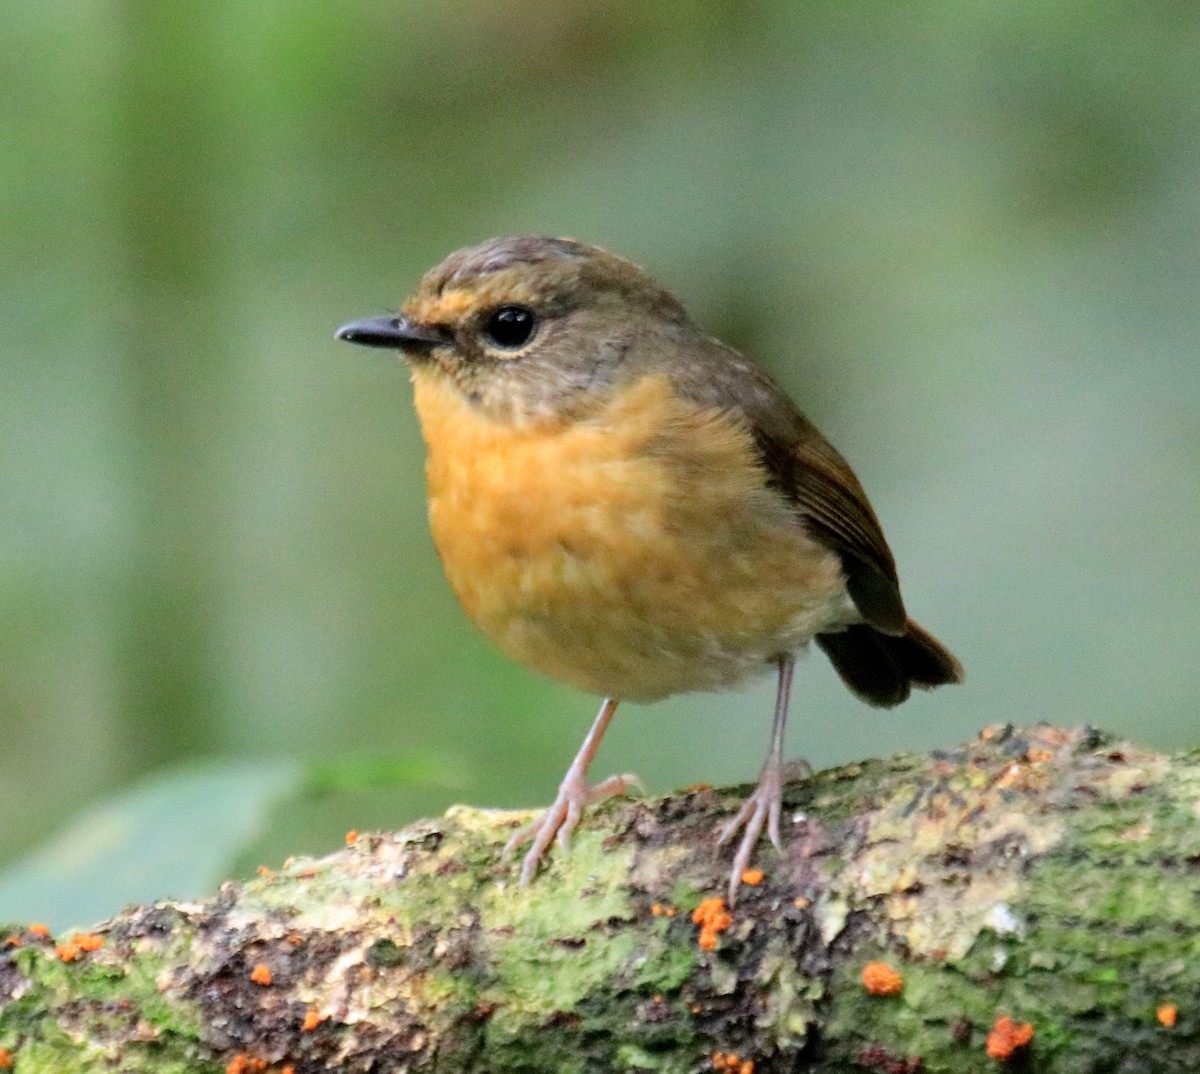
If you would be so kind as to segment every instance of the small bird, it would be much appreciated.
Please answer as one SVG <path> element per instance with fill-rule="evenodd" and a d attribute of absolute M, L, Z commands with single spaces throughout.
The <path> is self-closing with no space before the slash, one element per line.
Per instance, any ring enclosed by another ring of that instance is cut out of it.
<path fill-rule="evenodd" d="M 742 832 L 728 883 L 731 905 L 763 829 L 779 850 L 784 733 L 795 658 L 815 640 L 851 691 L 868 704 L 891 708 L 907 699 L 911 690 L 962 681 L 956 657 L 905 613 L 893 557 L 864 491 L 848 465 L 764 370 L 699 328 L 676 299 L 638 265 L 572 239 L 500 237 L 453 253 L 426 274 L 399 314 L 357 321 L 338 329 L 337 339 L 399 350 L 408 363 L 424 439 L 431 531 L 448 579 L 467 614 L 502 651 L 535 671 L 605 699 L 549 810 L 510 840 L 510 849 L 529 842 L 520 877 L 527 884 L 556 836 L 564 850 L 586 804 L 624 791 L 634 778 L 620 775 L 589 785 L 587 771 L 620 700 L 653 701 L 681 692 L 724 689 L 775 667 L 778 687 L 769 751 L 755 790 L 717 835 L 720 845 Z"/>

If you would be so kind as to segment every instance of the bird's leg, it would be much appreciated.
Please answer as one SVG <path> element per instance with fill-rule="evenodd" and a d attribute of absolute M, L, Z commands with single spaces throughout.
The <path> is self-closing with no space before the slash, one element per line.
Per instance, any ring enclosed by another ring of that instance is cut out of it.
<path fill-rule="evenodd" d="M 740 828 L 745 830 L 735 854 L 729 882 L 728 901 L 731 907 L 734 903 L 742 874 L 751 861 L 755 847 L 765 826 L 772 844 L 782 853 L 779 827 L 781 810 L 783 775 L 783 745 L 795 655 L 787 654 L 779 657 L 778 685 L 770 748 L 756 788 L 732 818 L 719 830 L 717 843 L 724 846 Z"/>
<path fill-rule="evenodd" d="M 527 885 L 536 873 L 539 862 L 556 836 L 562 851 L 568 850 L 570 833 L 576 828 L 584 805 L 622 793 L 631 785 L 638 783 L 637 777 L 631 774 L 612 776 L 593 786 L 586 783 L 587 770 L 598 748 L 603 735 L 617 708 L 618 700 L 607 697 L 603 702 L 592 726 L 560 785 L 556 799 L 540 817 L 514 834 L 507 842 L 505 850 L 511 851 L 529 840 L 531 845 L 523 860 L 520 876 L 521 885 Z"/>

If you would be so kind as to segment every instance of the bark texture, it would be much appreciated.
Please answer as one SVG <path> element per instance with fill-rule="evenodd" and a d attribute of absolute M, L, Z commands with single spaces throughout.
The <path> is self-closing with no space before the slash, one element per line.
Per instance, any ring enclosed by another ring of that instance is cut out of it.
<path fill-rule="evenodd" d="M 762 880 L 745 886 L 731 915 L 722 902 L 729 854 L 715 851 L 711 836 L 745 789 L 693 789 L 664 799 L 609 802 L 587 818 L 568 855 L 558 854 L 528 890 L 514 886 L 518 861 L 500 853 L 505 838 L 528 815 L 459 808 L 394 834 L 363 836 L 341 852 L 223 887 L 210 901 L 135 906 L 82 938 L 45 938 L 18 924 L 0 951 L 0 1058 L 20 1074 L 105 1072 L 522 1072 L 877 1072 L 1183 1072 L 1200 1068 L 1200 755 L 1165 757 L 1093 732 L 1040 727 L 1024 731 L 994 727 L 958 750 L 850 765 L 791 784 L 786 793 L 785 856 L 761 850 Z"/>

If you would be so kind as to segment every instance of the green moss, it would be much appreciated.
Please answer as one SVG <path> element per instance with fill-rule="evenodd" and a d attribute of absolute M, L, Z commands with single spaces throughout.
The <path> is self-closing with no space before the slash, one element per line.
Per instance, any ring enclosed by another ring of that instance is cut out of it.
<path fill-rule="evenodd" d="M 36 1002 L 29 1006 L 24 999 L 8 1005 L 3 1012 L 2 1036 L 16 1059 L 15 1074 L 110 1074 L 116 1068 L 124 1074 L 213 1074 L 223 1068 L 206 1057 L 206 1051 L 198 1047 L 195 1033 L 182 1034 L 155 1026 L 159 1033 L 153 1039 L 129 1042 L 124 1039 L 131 1022 L 142 1019 L 144 1012 L 114 1000 L 102 1001 L 59 991 L 66 979 L 50 973 L 51 981 L 42 980 L 31 993 Z M 53 1017 L 46 989 L 55 990 L 59 1013 Z M 18 1017 L 12 1025 L 12 1014 L 24 1008 L 25 1017 Z"/>
<path fill-rule="evenodd" d="M 1180 1056 L 1199 1053 L 1194 1021 L 1183 1021 L 1169 1031 L 1158 1023 L 1153 1011 L 1164 1002 L 1179 1001 L 1185 1009 L 1200 1000 L 1200 935 L 1195 931 L 1196 899 L 1190 859 L 1197 849 L 1192 805 L 1156 792 L 1138 793 L 1094 807 L 1074 825 L 1060 846 L 1033 864 L 1018 908 L 1030 927 L 1023 943 L 1010 946 L 1008 994 L 1039 1015 L 1039 1051 L 1054 1056 L 1068 1074 L 1114 1069 L 1117 1056 L 1137 1057 L 1140 1071 L 1196 1069 Z M 1171 1063 L 1159 1059 L 1167 1033 L 1171 1044 Z"/>
<path fill-rule="evenodd" d="M 990 985 L 945 965 L 906 962 L 894 952 L 864 950 L 838 972 L 830 986 L 830 995 L 836 998 L 822 1033 L 836 1056 L 853 1063 L 868 1048 L 882 1049 L 897 1060 L 921 1057 L 927 1074 L 975 1074 L 984 1068 L 984 1038 L 996 1015 L 996 992 Z M 892 996 L 871 996 L 861 984 L 862 965 L 878 958 L 901 971 L 905 979 L 902 993 Z"/>
<path fill-rule="evenodd" d="M 376 968 L 384 968 L 396 966 L 404 962 L 406 953 L 393 941 L 385 938 L 374 941 L 364 955 L 366 963 Z"/>
<path fill-rule="evenodd" d="M 613 1070 L 621 1072 L 647 1072 L 647 1074 L 688 1074 L 696 1068 L 693 1060 L 676 1049 L 664 1052 L 651 1050 L 632 1043 L 624 1043 L 616 1049 L 613 1059 Z"/>
<path fill-rule="evenodd" d="M 494 987 L 482 993 L 505 1003 L 495 1017 L 502 1023 L 510 1018 L 522 1026 L 536 1025 L 557 1012 L 570 1011 L 585 997 L 630 969 L 638 940 L 629 929 L 607 929 L 607 922 L 631 917 L 626 884 L 630 853 L 607 848 L 601 835 L 585 831 L 577 836 L 569 854 L 557 856 L 549 868 L 556 874 L 526 889 L 484 891 L 480 902 L 482 927 L 487 938 L 487 963 L 495 976 Z"/>
<path fill-rule="evenodd" d="M 169 942 L 127 949 L 117 931 L 108 935 L 105 947 L 67 963 L 58 958 L 51 947 L 39 945 L 22 948 L 9 956 L 29 981 L 21 997 L 0 1006 L 0 1035 L 17 1059 L 16 1070 L 21 1074 L 45 1070 L 61 1074 L 85 1071 L 171 1072 L 216 1070 L 200 1059 L 200 1013 L 193 1003 L 159 989 L 158 978 L 164 968 L 184 962 L 191 938 L 183 932 L 172 935 Z M 148 1039 L 125 1041 L 133 1024 L 143 1027 L 139 1035 Z"/>
<path fill-rule="evenodd" d="M 1117 786 L 1112 800 L 1092 804 L 1078 816 L 1048 853 L 1033 857 L 1009 904 L 1016 931 L 1002 935 L 983 929 L 965 955 L 951 964 L 907 962 L 894 954 L 881 956 L 904 970 L 905 989 L 898 997 L 869 997 L 856 976 L 871 954 L 865 950 L 838 974 L 831 988 L 838 1001 L 825 1027 L 827 1038 L 848 1062 L 870 1045 L 896 1060 L 920 1055 L 929 1074 L 982 1070 L 986 1033 L 1000 1014 L 1034 1023 L 1033 1069 L 1054 1069 L 1057 1074 L 1107 1074 L 1125 1062 L 1148 1074 L 1200 1068 L 1199 1025 L 1182 1018 L 1169 1030 L 1154 1017 L 1157 1006 L 1172 1000 L 1191 1010 L 1200 1000 L 1200 937 L 1195 930 L 1196 898 L 1192 867 L 1198 843 L 1192 799 L 1140 789 L 1136 770 Z"/>
<path fill-rule="evenodd" d="M 696 969 L 698 952 L 696 944 L 666 928 L 655 932 L 655 942 L 645 945 L 636 971 L 635 984 L 640 989 L 655 994 L 665 993 L 670 994 L 680 988 Z"/>
<path fill-rule="evenodd" d="M 1132 766 L 1101 786 L 1109 800 L 1087 801 L 1043 854 L 1034 854 L 1007 897 L 1014 930 L 1003 935 L 981 928 L 964 955 L 947 963 L 908 961 L 894 952 L 879 955 L 903 970 L 906 988 L 898 997 L 870 997 L 857 979 L 863 963 L 874 956 L 864 949 L 836 975 L 830 990 L 837 999 L 823 1030 L 832 1051 L 850 1064 L 870 1049 L 890 1063 L 920 1057 L 929 1074 L 983 1070 L 986 1034 L 1000 1014 L 1034 1023 L 1033 1069 L 1052 1069 L 1058 1074 L 1106 1074 L 1126 1063 L 1147 1074 L 1200 1068 L 1196 1026 L 1182 1018 L 1172 1030 L 1161 1026 L 1154 1015 L 1158 1005 L 1171 1000 L 1190 1010 L 1200 1001 L 1200 939 L 1194 927 L 1196 900 L 1192 864 L 1200 847 L 1191 798 L 1140 788 L 1145 772 Z"/>

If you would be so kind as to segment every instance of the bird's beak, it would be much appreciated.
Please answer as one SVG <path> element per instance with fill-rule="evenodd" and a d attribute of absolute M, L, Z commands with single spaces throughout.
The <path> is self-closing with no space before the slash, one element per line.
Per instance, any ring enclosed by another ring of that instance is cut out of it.
<path fill-rule="evenodd" d="M 427 350 L 436 345 L 447 341 L 446 335 L 437 329 L 420 323 L 401 315 L 390 315 L 351 322 L 340 327 L 335 334 L 335 338 L 362 345 L 404 350 Z"/>

